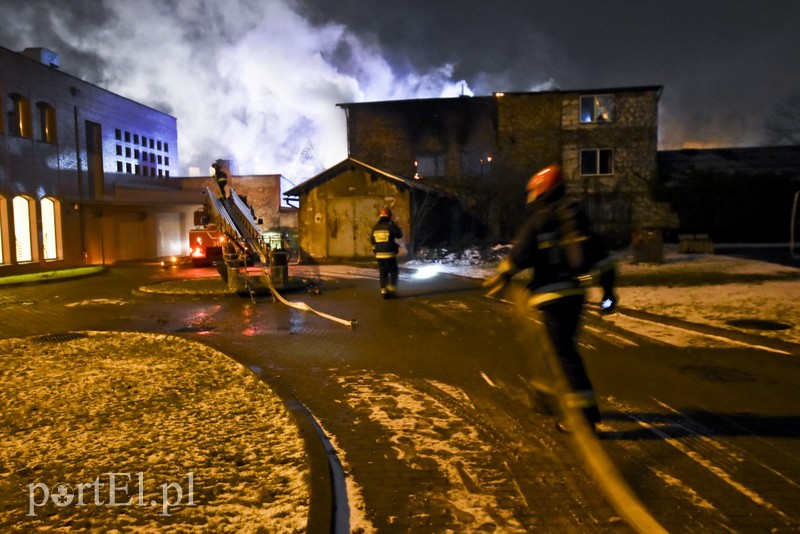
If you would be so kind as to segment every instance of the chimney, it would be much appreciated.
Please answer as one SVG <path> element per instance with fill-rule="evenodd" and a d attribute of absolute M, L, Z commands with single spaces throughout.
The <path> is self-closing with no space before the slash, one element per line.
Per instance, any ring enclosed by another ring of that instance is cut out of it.
<path fill-rule="evenodd" d="M 55 52 L 46 48 L 38 47 L 34 48 L 25 48 L 21 54 L 25 56 L 38 61 L 47 66 L 55 68 L 60 68 L 60 62 L 59 55 Z"/>

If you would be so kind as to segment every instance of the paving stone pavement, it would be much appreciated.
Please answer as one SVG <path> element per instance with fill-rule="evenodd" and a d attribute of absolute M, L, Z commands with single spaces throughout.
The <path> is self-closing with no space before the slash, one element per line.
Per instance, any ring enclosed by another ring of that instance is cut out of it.
<path fill-rule="evenodd" d="M 127 266 L 87 279 L 6 289 L 0 297 L 0 336 L 14 337 L 80 330 L 113 330 L 172 333 L 208 344 L 251 368 L 289 400 L 298 400 L 312 415 L 334 447 L 346 477 L 349 523 L 353 532 L 628 532 L 632 530 L 609 504 L 571 446 L 570 438 L 553 431 L 553 419 L 537 411 L 518 377 L 520 362 L 507 356 L 519 351 L 519 340 L 509 335 L 503 305 L 485 300 L 476 283 L 452 279 L 420 284 L 401 280 L 401 299 L 380 302 L 375 281 L 361 271 L 328 276 L 321 270 L 303 272 L 316 279 L 323 292 L 319 296 L 303 293 L 286 296 L 344 318 L 359 320 L 355 329 L 288 308 L 263 297 L 255 300 L 231 295 L 142 295 L 135 290 L 143 285 L 188 276 L 206 276 L 196 271 L 169 272 L 149 266 Z M 487 361 L 494 361 L 491 381 L 485 374 Z"/>

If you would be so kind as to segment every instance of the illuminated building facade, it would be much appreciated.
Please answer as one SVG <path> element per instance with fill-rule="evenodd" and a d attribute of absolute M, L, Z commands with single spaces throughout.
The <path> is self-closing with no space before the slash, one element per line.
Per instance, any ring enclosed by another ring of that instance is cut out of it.
<path fill-rule="evenodd" d="M 173 179 L 178 167 L 176 118 L 81 80 L 60 70 L 58 55 L 46 49 L 34 48 L 19 53 L 0 47 L 0 100 L 3 112 L 0 118 L 0 276 L 90 264 L 108 264 L 120 261 L 148 259 L 182 253 L 195 209 L 204 202 L 198 190 L 182 190 L 180 180 Z"/>

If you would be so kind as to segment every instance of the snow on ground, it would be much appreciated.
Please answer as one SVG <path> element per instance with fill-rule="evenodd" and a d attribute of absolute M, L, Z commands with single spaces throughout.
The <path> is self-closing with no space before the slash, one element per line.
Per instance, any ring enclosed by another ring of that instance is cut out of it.
<path fill-rule="evenodd" d="M 307 463 L 302 442 L 286 408 L 254 375 L 216 351 L 181 338 L 152 334 L 86 332 L 86 336 L 70 340 L 0 339 L 0 477 L 0 529 L 53 529 L 66 524 L 91 530 L 249 532 L 266 523 L 282 532 L 303 531 L 308 513 Z M 784 323 L 790 328 L 754 333 L 800 344 L 800 269 L 714 254 L 682 255 L 668 246 L 663 264 L 631 264 L 629 253 L 618 256 L 620 306 L 736 330 L 728 321 L 754 319 Z M 425 391 L 393 375 L 342 378 L 349 404 L 371 410 L 371 419 L 391 433 L 398 458 L 422 469 L 436 469 L 445 481 L 442 504 L 465 529 L 477 529 L 499 520 L 510 532 L 520 528 L 512 518 L 503 516 L 492 491 L 476 491 L 475 480 L 506 485 L 507 473 L 486 471 L 481 462 L 486 446 L 470 425 Z M 481 280 L 493 275 L 508 246 L 405 262 L 403 279 L 448 273 Z M 615 325 L 680 346 L 727 342 L 616 314 Z M 292 274 L 319 278 L 378 277 L 375 267 L 339 265 L 333 266 L 292 266 Z M 365 532 L 372 530 L 357 486 L 350 482 L 351 518 Z M 221 281 L 213 276 L 192 282 L 192 291 L 219 291 Z M 109 473 L 119 473 L 115 499 L 127 506 L 109 507 Z M 123 305 L 127 302 L 95 299 L 74 305 Z M 430 384 L 465 403 L 461 393 Z M 163 507 L 176 500 L 182 490 L 182 505 Z M 589 298 L 597 303 L 600 294 L 594 289 Z M 177 291 L 185 291 L 185 283 L 176 280 Z"/>
<path fill-rule="evenodd" d="M 427 508 L 442 510 L 442 514 L 451 518 L 459 532 L 493 532 L 498 524 L 503 532 L 526 532 L 507 507 L 498 503 L 498 495 L 509 495 L 511 485 L 509 473 L 487 465 L 493 445 L 487 442 L 476 427 L 437 399 L 394 374 L 359 374 L 337 378 L 346 392 L 346 400 L 355 410 L 369 410 L 371 420 L 381 425 L 389 435 L 398 460 L 423 473 L 426 479 L 441 479 L 440 483 L 421 487 L 415 498 L 427 503 Z M 457 399 L 468 399 L 461 389 L 447 387 L 446 393 Z M 416 517 L 411 520 L 425 525 L 426 517 Z M 438 383 L 430 382 L 435 388 Z"/>
<path fill-rule="evenodd" d="M 307 459 L 304 445 L 293 420 L 280 399 L 252 373 L 214 349 L 175 336 L 114 332 L 86 332 L 61 338 L 37 337 L 0 340 L 0 505 L 0 531 L 22 531 L 72 529 L 97 531 L 164 532 L 257 532 L 266 524 L 275 532 L 305 532 L 309 504 Z"/>
<path fill-rule="evenodd" d="M 800 291 L 800 268 L 716 254 L 679 254 L 674 246 L 666 246 L 663 264 L 632 264 L 630 252 L 623 252 L 616 257 L 619 270 L 619 305 L 688 321 L 757 334 L 765 337 L 800 343 L 800 307 L 796 304 Z M 443 254 L 435 259 L 408 261 L 404 266 L 418 271 L 418 276 L 434 276 L 438 273 L 449 273 L 483 280 L 495 274 L 498 261 L 508 251 L 508 247 L 496 247 L 483 253 L 475 248 L 460 254 Z M 743 319 L 755 319 L 782 323 L 791 327 L 783 330 L 753 330 L 734 327 L 727 322 Z M 619 326 L 647 333 L 652 326 L 640 321 L 622 317 L 618 313 L 615 320 Z M 673 331 L 670 335 L 674 344 L 682 345 L 691 341 L 679 338 L 693 335 Z M 588 295 L 592 302 L 599 302 L 600 295 L 596 288 Z"/>

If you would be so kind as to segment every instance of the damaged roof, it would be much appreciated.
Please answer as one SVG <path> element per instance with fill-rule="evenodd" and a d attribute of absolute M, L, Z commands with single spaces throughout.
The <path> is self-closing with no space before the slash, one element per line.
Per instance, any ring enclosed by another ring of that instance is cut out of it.
<path fill-rule="evenodd" d="M 386 172 L 355 159 L 348 158 L 329 168 L 306 181 L 283 193 L 285 197 L 297 197 L 301 195 L 306 194 L 311 190 L 340 175 L 345 172 L 359 168 L 377 177 L 393 183 L 401 189 L 414 189 L 436 194 L 441 195 L 447 195 L 443 191 L 414 179 L 405 178 Z"/>

